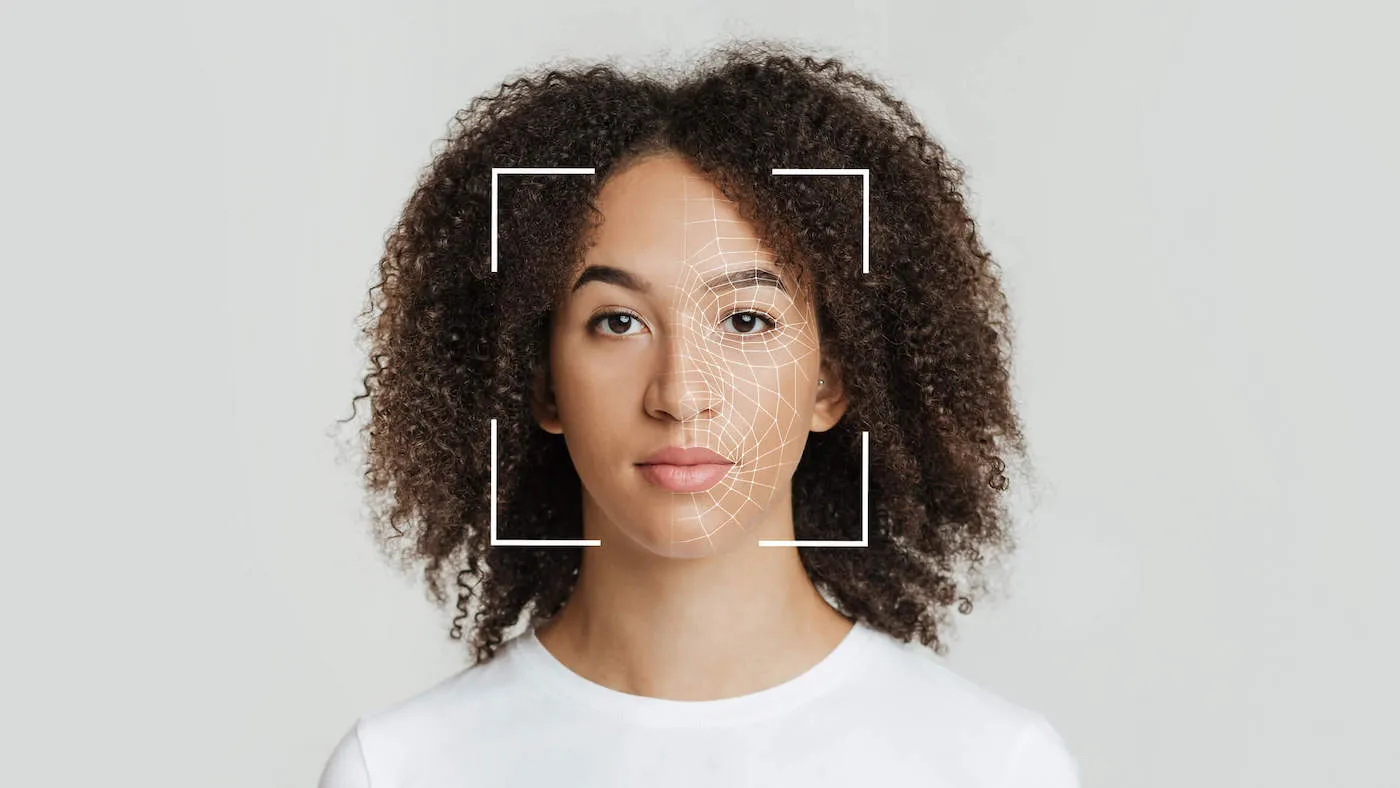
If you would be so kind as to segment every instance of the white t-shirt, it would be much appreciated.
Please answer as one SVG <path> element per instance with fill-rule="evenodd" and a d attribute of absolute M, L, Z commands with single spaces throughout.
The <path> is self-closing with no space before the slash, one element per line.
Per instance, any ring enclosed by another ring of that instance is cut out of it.
<path fill-rule="evenodd" d="M 915 785 L 936 788 L 1078 788 L 1078 764 L 1046 717 L 998 696 L 936 662 L 925 646 L 916 649 L 859 621 L 833 651 L 808 671 L 782 684 L 743 696 L 705 701 L 682 701 L 627 694 L 589 681 L 559 662 L 530 631 L 506 641 L 492 661 L 466 668 L 417 695 L 360 717 L 335 747 L 321 775 L 318 788 L 532 788 L 746 786 L 806 788 Z"/>

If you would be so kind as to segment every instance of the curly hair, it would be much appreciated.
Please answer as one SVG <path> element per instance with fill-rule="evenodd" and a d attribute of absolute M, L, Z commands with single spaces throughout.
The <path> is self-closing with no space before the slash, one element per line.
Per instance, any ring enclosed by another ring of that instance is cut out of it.
<path fill-rule="evenodd" d="M 1005 504 L 1007 456 L 1029 459 L 1010 388 L 1011 333 L 1006 299 L 965 201 L 964 171 L 885 85 L 833 58 L 819 60 L 770 41 L 722 44 L 687 72 L 628 73 L 612 63 L 545 65 L 478 97 L 456 115 L 444 147 L 434 154 L 386 241 L 361 326 L 372 347 L 360 399 L 371 398 L 371 420 L 362 428 L 377 544 L 405 570 L 420 566 L 432 600 L 445 606 L 447 579 L 455 574 L 456 610 L 449 637 L 461 640 L 464 619 L 473 618 L 472 661 L 488 662 L 527 607 L 532 628 L 559 612 L 575 586 L 584 547 L 490 546 L 490 420 L 499 426 L 498 537 L 525 539 L 581 539 L 581 484 L 562 437 L 541 430 L 530 409 L 531 382 L 547 361 L 551 300 L 582 253 L 595 197 L 607 176 L 652 153 L 679 153 L 707 175 L 786 265 L 811 278 L 824 354 L 833 359 L 847 393 L 849 408 L 834 429 L 811 435 L 791 482 L 795 538 L 802 540 L 851 540 L 858 536 L 862 431 L 869 431 L 869 540 L 867 548 L 798 547 L 801 562 L 814 585 L 839 611 L 906 642 L 913 638 L 945 655 L 949 607 L 967 615 L 986 588 L 985 561 L 1014 547 Z M 774 177 L 775 167 L 869 168 L 868 273 L 862 273 L 862 186 L 860 177 Z M 497 184 L 498 270 L 491 270 L 492 167 L 591 167 L 595 175 L 510 175 Z"/>

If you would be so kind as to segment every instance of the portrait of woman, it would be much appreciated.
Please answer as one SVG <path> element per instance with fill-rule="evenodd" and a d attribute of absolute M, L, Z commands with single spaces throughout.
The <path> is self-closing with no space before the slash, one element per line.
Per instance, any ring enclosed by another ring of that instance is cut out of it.
<path fill-rule="evenodd" d="M 18 786 L 421 788 L 1393 788 L 1400 766 L 1395 729 L 1399 530 L 1390 500 L 1399 438 L 1394 246 L 1400 117 L 1393 100 L 1398 12 L 1383 4 L 1211 2 L 639 1 L 278 3 L 16 3 L 6 7 L 6 306 L 4 561 L 8 736 L 0 784 Z"/>
<path fill-rule="evenodd" d="M 968 615 L 984 587 L 982 567 L 1016 546 L 1004 497 L 1028 450 L 1011 392 L 1012 326 L 996 266 L 970 213 L 960 165 L 889 86 L 845 63 L 769 42 L 719 46 L 687 70 L 628 71 L 609 63 L 542 68 L 473 99 L 417 184 L 386 241 L 367 312 L 372 365 L 365 379 L 367 471 L 382 547 L 421 574 L 438 601 L 456 606 L 449 637 L 464 642 L 471 663 L 431 688 L 355 718 L 326 762 L 320 788 L 436 786 L 791 786 L 918 785 L 945 788 L 1067 788 L 1078 785 L 1078 764 L 1050 721 L 926 657 L 946 652 L 954 614 Z"/>

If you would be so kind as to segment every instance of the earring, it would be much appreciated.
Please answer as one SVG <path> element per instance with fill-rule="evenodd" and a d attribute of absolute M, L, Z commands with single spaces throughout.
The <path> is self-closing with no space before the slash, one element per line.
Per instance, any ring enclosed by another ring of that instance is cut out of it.
<path fill-rule="evenodd" d="M 819 386 L 824 385 L 824 381 L 823 379 L 819 379 Z"/>

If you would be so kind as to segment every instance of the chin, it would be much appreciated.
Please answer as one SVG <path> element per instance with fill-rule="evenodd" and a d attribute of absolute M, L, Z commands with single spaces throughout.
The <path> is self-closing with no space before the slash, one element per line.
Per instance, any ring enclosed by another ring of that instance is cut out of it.
<path fill-rule="evenodd" d="M 730 552 L 749 542 L 736 526 L 732 525 L 707 537 L 702 532 L 678 527 L 673 538 L 669 528 L 663 527 L 654 532 L 632 533 L 632 537 L 648 552 L 661 557 L 679 559 L 689 559 L 709 557 Z"/>
<path fill-rule="evenodd" d="M 707 496 L 696 496 L 693 500 L 668 507 L 638 507 L 632 510 L 630 521 L 623 527 L 630 537 L 651 553 L 661 556 L 675 558 L 692 558 L 709 556 L 731 551 L 756 542 L 758 536 L 744 525 L 753 516 L 752 512 L 728 513 Z M 750 516 L 739 520 L 734 514 Z"/>

